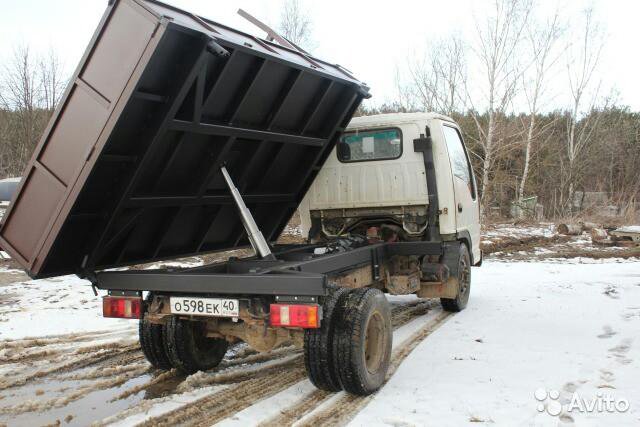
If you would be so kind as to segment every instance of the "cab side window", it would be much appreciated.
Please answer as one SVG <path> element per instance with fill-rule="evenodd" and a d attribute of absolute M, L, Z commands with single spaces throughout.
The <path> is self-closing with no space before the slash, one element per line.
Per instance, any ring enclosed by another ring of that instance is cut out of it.
<path fill-rule="evenodd" d="M 474 186 L 474 182 L 472 176 L 472 169 L 465 151 L 461 136 L 460 135 L 458 130 L 451 126 L 443 125 L 443 130 L 452 168 L 453 174 L 466 182 L 468 186 L 473 199 L 477 198 Z"/>
<path fill-rule="evenodd" d="M 395 159 L 400 157 L 402 153 L 402 135 L 400 129 L 394 128 L 371 131 L 360 131 L 345 133 L 342 137 L 337 150 L 338 158 L 342 163 L 365 161 Z"/>

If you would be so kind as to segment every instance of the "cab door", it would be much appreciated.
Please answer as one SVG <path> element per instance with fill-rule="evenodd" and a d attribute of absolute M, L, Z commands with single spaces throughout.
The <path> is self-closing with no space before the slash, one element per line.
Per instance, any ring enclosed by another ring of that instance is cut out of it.
<path fill-rule="evenodd" d="M 454 208 L 456 221 L 456 227 L 459 237 L 463 237 L 468 233 L 471 240 L 471 249 L 473 262 L 477 263 L 481 261 L 480 246 L 480 225 L 479 204 L 475 179 L 466 149 L 459 129 L 451 124 L 443 123 L 442 128 L 446 144 L 454 182 L 455 204 Z"/>

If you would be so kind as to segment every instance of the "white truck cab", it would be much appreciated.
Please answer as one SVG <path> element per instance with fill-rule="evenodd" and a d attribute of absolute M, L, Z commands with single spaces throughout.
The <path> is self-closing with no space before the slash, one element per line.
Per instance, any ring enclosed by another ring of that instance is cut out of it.
<path fill-rule="evenodd" d="M 427 226 L 425 220 L 429 202 L 428 180 L 424 153 L 414 149 L 414 141 L 430 134 L 436 180 L 439 234 L 442 240 L 460 240 L 468 246 L 472 265 L 481 263 L 479 203 L 476 182 L 459 126 L 449 117 L 433 113 L 394 113 L 353 118 L 335 149 L 330 154 L 323 167 L 300 205 L 300 212 L 303 235 L 313 232 L 313 221 L 320 222 L 320 228 L 325 235 L 337 235 L 346 231 L 364 218 L 370 225 L 374 217 L 395 218 L 395 222 L 402 226 L 406 240 L 423 239 Z"/>

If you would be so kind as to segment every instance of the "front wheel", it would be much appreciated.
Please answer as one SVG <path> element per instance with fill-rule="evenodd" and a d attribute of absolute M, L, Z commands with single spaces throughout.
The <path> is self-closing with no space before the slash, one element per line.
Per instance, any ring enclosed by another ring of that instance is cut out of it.
<path fill-rule="evenodd" d="M 459 246 L 457 266 L 457 295 L 454 299 L 441 298 L 441 305 L 445 311 L 454 312 L 458 312 L 464 309 L 467 305 L 469 299 L 471 283 L 471 265 L 469 252 L 467 247 L 464 243 L 460 243 Z"/>

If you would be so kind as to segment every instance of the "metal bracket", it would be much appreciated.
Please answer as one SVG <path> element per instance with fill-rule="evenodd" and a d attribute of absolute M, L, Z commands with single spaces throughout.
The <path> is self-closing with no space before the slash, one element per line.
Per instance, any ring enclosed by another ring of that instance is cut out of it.
<path fill-rule="evenodd" d="M 137 297 L 142 295 L 142 291 L 135 291 L 115 290 L 109 290 L 108 293 L 109 296 L 128 296 Z"/>
<path fill-rule="evenodd" d="M 437 180 L 435 171 L 433 151 L 433 143 L 430 132 L 430 128 L 426 125 L 425 130 L 425 134 L 421 134 L 419 138 L 414 140 L 414 151 L 423 153 L 429 203 L 427 213 L 428 220 L 427 233 L 427 240 L 432 241 L 441 241 L 440 234 L 438 217 L 439 205 L 437 190 Z"/>
<path fill-rule="evenodd" d="M 211 40 L 207 43 L 206 47 L 207 51 L 217 56 L 225 57 L 230 56 L 230 53 L 216 42 L 212 40 Z"/>
<path fill-rule="evenodd" d="M 318 68 L 323 69 L 324 67 L 311 57 L 309 53 L 293 42 L 284 37 L 267 25 L 247 12 L 242 9 L 238 9 L 237 13 L 259 28 L 267 33 L 266 41 L 274 41 L 274 40 L 284 47 L 298 52 L 310 63 L 312 68 Z M 352 78 L 350 74 L 345 72 L 345 74 Z M 261 42 L 258 38 L 257 42 Z M 268 44 L 264 46 L 268 48 Z"/>
<path fill-rule="evenodd" d="M 276 296 L 275 298 L 276 302 L 281 303 L 318 303 L 318 298 L 314 296 L 297 296 L 287 295 L 285 296 Z"/>
<path fill-rule="evenodd" d="M 252 247 L 256 253 L 263 259 L 275 259 L 267 242 L 262 233 L 259 229 L 251 213 L 244 202 L 240 193 L 233 182 L 225 166 L 222 166 L 220 169 L 227 185 L 241 216 L 242 223 L 246 231 Z"/>
<path fill-rule="evenodd" d="M 372 251 L 372 259 L 371 263 L 372 269 L 372 276 L 374 281 L 376 281 L 380 280 L 380 259 L 377 248 Z"/>
<path fill-rule="evenodd" d="M 275 31 L 270 27 L 242 9 L 238 9 L 237 13 L 244 18 L 259 28 L 267 33 L 267 40 L 271 41 L 275 40 L 281 45 L 293 50 L 297 50 L 295 46 L 282 36 Z"/>

